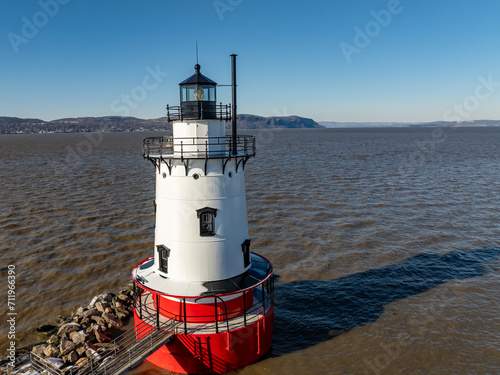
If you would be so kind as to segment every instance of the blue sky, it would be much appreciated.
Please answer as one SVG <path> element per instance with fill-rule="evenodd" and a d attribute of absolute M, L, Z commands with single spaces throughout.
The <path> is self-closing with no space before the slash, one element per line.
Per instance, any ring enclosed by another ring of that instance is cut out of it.
<path fill-rule="evenodd" d="M 260 0 L 0 0 L 0 116 L 33 117 L 48 120 L 65 117 L 120 115 L 151 118 L 164 117 L 166 104 L 178 105 L 178 83 L 194 72 L 196 40 L 199 45 L 199 60 L 203 73 L 220 84 L 230 84 L 230 53 L 238 53 L 238 112 L 267 116 L 296 114 L 320 121 L 337 121 L 412 122 L 446 120 L 500 119 L 500 0 L 358 0 L 265 1 Z M 225 103 L 230 103 L 230 87 L 220 87 L 217 98 Z"/>

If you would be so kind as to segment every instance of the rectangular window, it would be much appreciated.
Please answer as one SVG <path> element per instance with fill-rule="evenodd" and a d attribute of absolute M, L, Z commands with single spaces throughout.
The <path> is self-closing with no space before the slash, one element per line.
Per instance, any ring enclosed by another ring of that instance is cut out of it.
<path fill-rule="evenodd" d="M 210 208 L 206 207 L 197 211 L 197 215 L 199 219 L 200 231 L 200 236 L 215 236 L 215 225 L 214 218 L 216 217 L 217 209 Z"/>
<path fill-rule="evenodd" d="M 244 241 L 241 246 L 242 246 L 242 250 L 244 259 L 244 266 L 245 268 L 249 266 L 251 262 L 250 261 L 250 240 L 248 239 Z"/>
<path fill-rule="evenodd" d="M 163 245 L 158 245 L 157 247 L 159 263 L 159 269 L 161 272 L 168 273 L 168 260 L 170 253 L 170 249 L 169 249 Z"/>
<path fill-rule="evenodd" d="M 202 213 L 200 218 L 201 222 L 201 232 L 205 234 L 210 234 L 214 232 L 213 229 L 214 222 L 212 213 L 207 212 L 203 213 Z"/>

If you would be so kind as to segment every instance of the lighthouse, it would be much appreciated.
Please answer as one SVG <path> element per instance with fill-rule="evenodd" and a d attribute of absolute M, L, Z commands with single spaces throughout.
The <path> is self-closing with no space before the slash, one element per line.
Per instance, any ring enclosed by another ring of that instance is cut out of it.
<path fill-rule="evenodd" d="M 202 74 L 200 65 L 196 64 L 194 74 L 180 83 L 180 106 L 167 106 L 167 118 L 173 125 L 173 134 L 169 136 L 145 138 L 143 144 L 143 156 L 153 164 L 156 176 L 154 249 L 151 256 L 139 263 L 132 271 L 135 293 L 134 322 L 138 340 L 146 340 L 154 332 L 171 332 L 169 339 L 145 359 L 152 364 L 176 373 L 199 374 L 218 374 L 237 369 L 256 361 L 271 348 L 274 311 L 273 267 L 268 260 L 252 251 L 248 226 L 244 171 L 247 163 L 255 154 L 255 137 L 250 135 L 238 135 L 236 127 L 236 55 L 231 55 L 232 65 L 233 105 L 217 104 L 217 83 Z M 228 120 L 232 120 L 232 134 L 227 137 L 225 125 Z"/>

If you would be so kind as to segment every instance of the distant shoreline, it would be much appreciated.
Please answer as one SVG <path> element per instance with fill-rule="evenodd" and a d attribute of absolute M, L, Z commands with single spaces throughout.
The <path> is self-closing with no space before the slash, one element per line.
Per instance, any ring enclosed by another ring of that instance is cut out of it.
<path fill-rule="evenodd" d="M 133 117 L 110 116 L 90 117 L 67 118 L 50 121 L 46 121 L 39 119 L 8 117 L 0 117 L 0 134 L 56 134 L 89 133 L 101 132 L 110 133 L 137 132 L 151 132 L 172 131 L 172 124 L 168 122 L 167 117 L 146 120 Z M 358 129 L 403 128 L 433 128 L 500 127 L 500 120 L 480 120 L 457 122 L 439 121 L 423 123 L 401 122 L 345 122 L 323 121 L 317 122 L 313 119 L 296 116 L 279 116 L 265 117 L 241 113 L 238 117 L 238 130 L 271 130 L 294 129 Z M 226 129 L 229 130 L 231 126 L 230 122 L 226 122 Z"/>
<path fill-rule="evenodd" d="M 500 125 L 468 125 L 450 126 L 428 125 L 418 125 L 416 126 L 367 126 L 335 127 L 313 128 L 271 128 L 249 129 L 240 129 L 243 133 L 248 133 L 264 131 L 299 131 L 332 130 L 364 130 L 387 129 L 421 129 L 430 128 L 434 129 L 438 128 L 443 129 L 487 128 L 500 128 Z M 147 130 L 132 130 L 110 131 L 94 130 L 96 131 L 81 131 L 59 132 L 38 132 L 6 133 L 0 133 L 0 136 L 25 135 L 44 135 L 63 134 L 67 135 L 72 134 L 84 134 L 97 133 L 114 134 L 137 133 L 154 133 L 163 132 L 172 134 L 172 130 L 160 129 L 149 129 Z"/>

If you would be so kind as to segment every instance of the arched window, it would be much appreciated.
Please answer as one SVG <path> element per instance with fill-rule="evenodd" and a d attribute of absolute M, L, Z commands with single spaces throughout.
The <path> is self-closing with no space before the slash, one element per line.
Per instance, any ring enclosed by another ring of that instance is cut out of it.
<path fill-rule="evenodd" d="M 161 272 L 168 273 L 168 260 L 170 253 L 170 249 L 163 245 L 157 245 L 158 256 L 159 262 L 159 269 Z"/>
<path fill-rule="evenodd" d="M 242 250 L 244 259 L 244 266 L 245 268 L 249 266 L 250 264 L 250 240 L 248 239 L 244 241 L 241 246 L 242 246 Z"/>
<path fill-rule="evenodd" d="M 207 207 L 197 210 L 197 217 L 199 218 L 200 232 L 200 236 L 215 236 L 215 223 L 214 219 L 217 213 L 217 209 Z"/>

